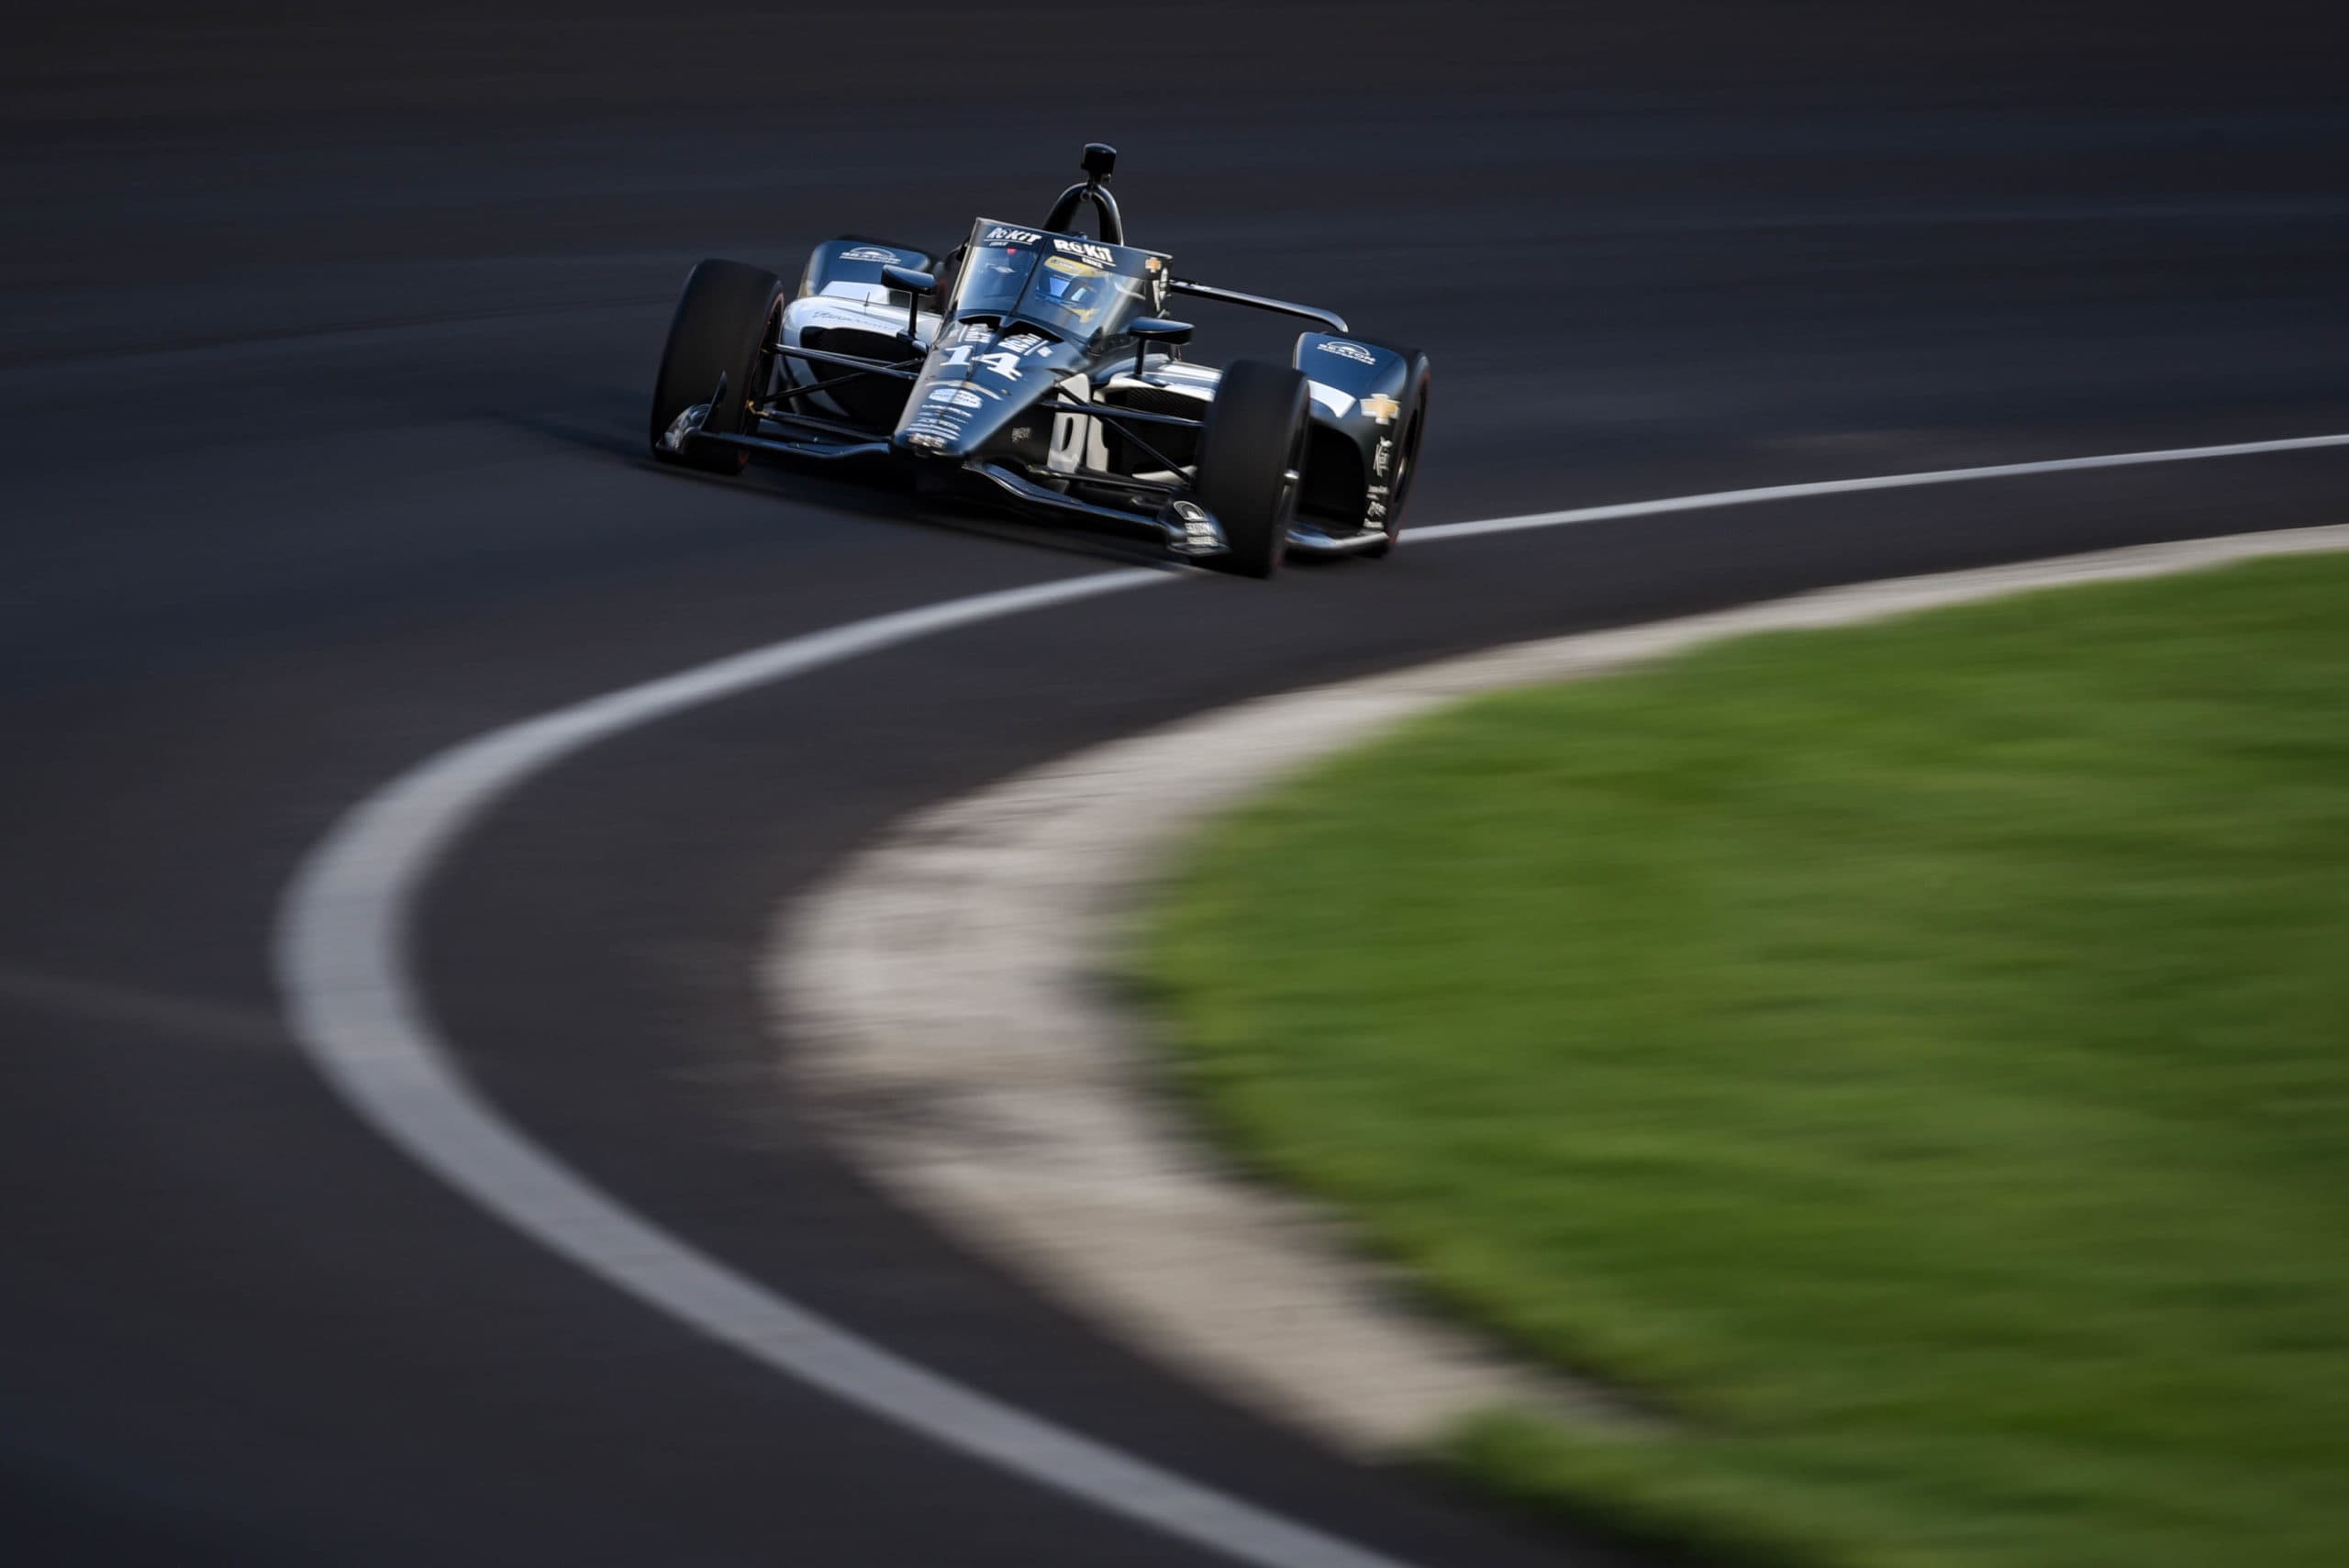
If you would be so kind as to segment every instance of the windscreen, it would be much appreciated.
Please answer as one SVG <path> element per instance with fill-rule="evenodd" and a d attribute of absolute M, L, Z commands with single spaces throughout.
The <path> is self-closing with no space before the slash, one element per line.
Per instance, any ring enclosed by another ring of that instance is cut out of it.
<path fill-rule="evenodd" d="M 983 220 L 974 228 L 952 304 L 952 316 L 1013 316 L 1042 327 L 1068 341 L 1086 348 L 1122 332 L 1127 323 L 1148 309 L 1163 279 L 1163 259 L 1149 252 Z"/>

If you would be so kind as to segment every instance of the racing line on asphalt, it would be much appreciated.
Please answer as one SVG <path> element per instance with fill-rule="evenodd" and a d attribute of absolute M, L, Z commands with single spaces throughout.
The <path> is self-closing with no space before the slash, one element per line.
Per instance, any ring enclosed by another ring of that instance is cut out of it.
<path fill-rule="evenodd" d="M 1396 1560 L 1297 1523 L 930 1373 L 801 1307 L 651 1223 L 568 1167 L 493 1108 L 457 1064 L 410 977 L 408 940 L 416 901 L 459 839 L 522 783 L 604 740 L 686 710 L 960 628 L 1192 575 L 1128 568 L 940 602 L 786 639 L 566 706 L 495 730 L 427 760 L 352 806 L 305 858 L 280 902 L 272 962 L 290 1028 L 305 1055 L 350 1109 L 436 1177 L 540 1243 L 667 1315 L 777 1371 L 956 1450 L 1107 1510 L 1263 1568 L 1401 1568 Z M 2349 446 L 2346 433 L 1768 486 L 1442 525 L 1412 530 L 1417 542 L 1869 491 Z"/>

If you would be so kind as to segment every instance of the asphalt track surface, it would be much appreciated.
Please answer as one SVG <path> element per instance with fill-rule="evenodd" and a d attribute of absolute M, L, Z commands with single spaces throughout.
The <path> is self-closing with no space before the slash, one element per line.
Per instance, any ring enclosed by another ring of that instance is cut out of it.
<path fill-rule="evenodd" d="M 2076 7 L 1887 36 L 1861 7 L 1672 6 L 1586 15 L 1349 7 L 1192 11 L 1179 26 L 1045 8 L 669 24 L 567 10 L 539 23 L 452 19 L 373 37 L 328 22 L 168 22 L 34 37 L 0 66 L 0 187 L 15 241 L 0 258 L 0 1554 L 18 1562 L 1205 1563 L 1215 1559 L 854 1413 L 665 1319 L 473 1208 L 364 1129 L 313 1073 L 280 1023 L 267 941 L 288 877 L 340 812 L 420 760 L 495 727 L 709 659 L 872 615 L 1094 571 L 1132 556 L 800 472 L 716 482 L 641 460 L 644 391 L 677 281 L 706 252 L 775 261 L 835 230 L 945 243 L 968 216 L 1040 213 L 1088 138 L 1119 142 L 1130 226 L 1202 278 L 1313 297 L 1434 356 L 1440 384 L 1414 520 L 1425 524 L 1750 485 L 2349 430 L 2348 111 L 2318 8 L 2218 34 Z M 1347 1463 L 1134 1356 L 878 1196 L 797 1118 L 762 1021 L 752 965 L 775 906 L 905 812 L 1053 755 L 1247 695 L 1502 641 L 1710 608 L 1823 584 L 2173 538 L 2342 521 L 2349 453 L 2316 451 L 1829 497 L 1442 542 L 1253 584 L 1199 578 L 1003 619 L 861 659 L 632 731 L 568 762 L 499 806 L 434 881 L 413 936 L 435 1019 L 496 1106 L 581 1173 L 683 1240 L 922 1365 L 1286 1516 L 1424 1565 L 1628 1562 L 1626 1548 L 1489 1514 L 1418 1474 Z M 1201 309 L 1202 344 L 1285 352 L 1285 335 Z"/>

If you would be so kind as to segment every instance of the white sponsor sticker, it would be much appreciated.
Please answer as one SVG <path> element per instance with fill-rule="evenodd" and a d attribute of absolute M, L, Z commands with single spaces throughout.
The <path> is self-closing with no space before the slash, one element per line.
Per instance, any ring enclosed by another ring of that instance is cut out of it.
<path fill-rule="evenodd" d="M 1384 479 L 1388 476 L 1391 463 L 1393 442 L 1390 438 L 1382 437 L 1376 446 L 1374 461 L 1374 471 L 1377 477 Z"/>
<path fill-rule="evenodd" d="M 1372 350 L 1362 345 L 1344 340 L 1327 339 L 1318 345 L 1320 351 L 1340 355 L 1364 364 L 1375 364 L 1376 357 Z"/>
<path fill-rule="evenodd" d="M 877 262 L 894 264 L 900 261 L 900 257 L 894 251 L 874 246 L 862 246 L 842 252 L 839 259 L 844 261 Z"/>
<path fill-rule="evenodd" d="M 1341 418 L 1352 413 L 1355 406 L 1355 399 L 1350 395 L 1323 384 L 1308 381 L 1309 395 L 1315 403 L 1328 409 L 1333 417 Z"/>
<path fill-rule="evenodd" d="M 990 228 L 982 242 L 989 244 L 1032 244 L 1041 238 L 1039 232 L 998 225 Z"/>
<path fill-rule="evenodd" d="M 935 388 L 929 394 L 927 401 L 933 403 L 942 403 L 966 408 L 974 408 L 981 406 L 982 398 L 975 392 L 962 388 L 942 386 Z"/>
<path fill-rule="evenodd" d="M 1115 252 L 1108 246 L 1093 242 L 1055 237 L 1052 242 L 1055 249 L 1063 254 L 1076 257 L 1104 267 L 1113 266 L 1116 261 Z"/>

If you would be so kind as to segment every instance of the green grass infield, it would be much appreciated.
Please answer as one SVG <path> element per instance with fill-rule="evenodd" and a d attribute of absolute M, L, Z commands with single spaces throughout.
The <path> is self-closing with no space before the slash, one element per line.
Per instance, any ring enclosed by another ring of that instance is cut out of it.
<path fill-rule="evenodd" d="M 1137 959 L 1177 1077 L 1250 1168 L 1328 1198 L 1437 1300 L 1537 1357 L 1608 1380 L 1661 1413 L 1649 1436 L 1608 1438 L 1498 1410 L 1453 1433 L 1442 1457 L 1514 1498 L 1699 1546 L 1709 1561 L 1869 1567 L 2334 1568 L 2349 1561 L 2349 557 L 2256 562 L 2185 577 L 2049 591 L 1854 629 L 1751 637 L 1617 677 L 1471 700 L 1319 766 L 1215 827 L 1172 878 Z"/>

